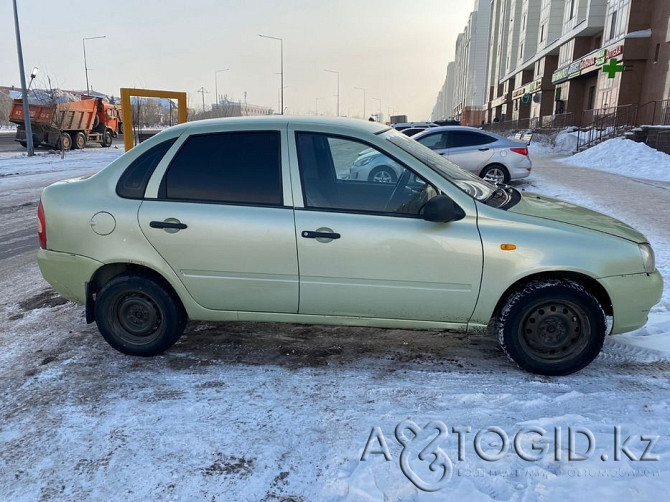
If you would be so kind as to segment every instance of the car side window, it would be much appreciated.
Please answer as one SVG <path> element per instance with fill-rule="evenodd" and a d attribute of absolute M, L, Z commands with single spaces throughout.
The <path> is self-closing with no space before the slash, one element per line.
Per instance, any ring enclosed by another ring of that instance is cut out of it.
<path fill-rule="evenodd" d="M 443 149 L 447 147 L 447 139 L 448 133 L 432 133 L 434 134 L 427 135 L 417 140 L 418 142 L 427 147 L 434 150 L 437 149 Z"/>
<path fill-rule="evenodd" d="M 474 132 L 466 131 L 452 131 L 449 135 L 449 139 L 447 144 L 449 148 L 473 146 L 481 145 L 491 143 L 496 141 L 496 139 L 490 136 Z"/>
<path fill-rule="evenodd" d="M 120 197 L 132 199 L 143 199 L 147 185 L 156 167 L 173 144 L 177 138 L 172 138 L 152 147 L 137 158 L 127 167 L 119 179 L 116 188 L 116 192 Z"/>
<path fill-rule="evenodd" d="M 418 215 L 421 208 L 428 200 L 438 194 L 437 190 L 418 175 L 377 149 L 356 140 L 313 133 L 296 133 L 298 159 L 305 207 L 311 209 L 333 210 L 372 213 L 388 213 L 404 215 Z"/>
<path fill-rule="evenodd" d="M 266 205 L 281 205 L 283 200 L 282 193 L 281 166 L 280 131 L 250 131 L 246 132 L 216 133 L 190 136 L 184 143 L 170 164 L 162 182 L 159 194 L 160 198 L 188 201 L 234 203 Z"/>

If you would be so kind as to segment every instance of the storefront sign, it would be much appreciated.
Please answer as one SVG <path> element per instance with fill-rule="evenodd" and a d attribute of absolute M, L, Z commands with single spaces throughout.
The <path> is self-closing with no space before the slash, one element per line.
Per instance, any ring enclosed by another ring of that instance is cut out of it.
<path fill-rule="evenodd" d="M 552 75 L 552 85 L 578 76 L 605 64 L 606 61 L 623 54 L 623 45 L 619 45 L 608 49 L 601 49 L 597 51 L 586 55 L 555 71 Z"/>

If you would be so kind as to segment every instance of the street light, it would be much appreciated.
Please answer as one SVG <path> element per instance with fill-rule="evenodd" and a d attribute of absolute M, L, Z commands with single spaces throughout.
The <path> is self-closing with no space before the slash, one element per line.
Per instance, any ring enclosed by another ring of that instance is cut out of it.
<path fill-rule="evenodd" d="M 218 106 L 219 103 L 218 86 L 217 76 L 218 78 L 218 73 L 222 72 L 229 71 L 229 67 L 225 69 L 215 71 L 215 102 Z"/>
<path fill-rule="evenodd" d="M 281 59 L 280 58 L 281 69 L 280 73 L 281 77 L 280 78 L 281 100 L 280 105 L 281 109 L 280 114 L 283 115 L 284 113 L 284 95 L 283 91 L 284 87 L 283 83 L 284 83 L 283 57 L 283 40 L 282 38 L 270 36 L 259 34 L 258 36 L 260 37 L 272 39 L 280 41 Z"/>
<path fill-rule="evenodd" d="M 379 108 L 378 109 L 377 121 L 381 122 L 381 107 L 382 109 L 381 102 L 381 98 L 377 98 L 373 97 L 370 99 L 378 101 Z"/>
<path fill-rule="evenodd" d="M 337 115 L 335 116 L 339 117 L 340 103 L 340 76 L 339 71 L 330 70 L 328 69 L 324 69 L 324 71 L 337 74 Z"/>
<path fill-rule="evenodd" d="M 34 67 L 30 75 L 30 80 L 28 88 L 28 90 L 30 90 L 33 80 L 34 80 L 38 73 L 39 68 L 38 67 Z"/>
<path fill-rule="evenodd" d="M 366 116 L 366 99 L 365 97 L 366 93 L 366 89 L 361 87 L 355 87 L 354 89 L 363 91 L 363 117 L 365 120 Z"/>
<path fill-rule="evenodd" d="M 13 0 L 13 6 L 15 26 L 15 31 L 19 69 L 22 93 L 22 101 L 24 120 L 24 124 L 26 136 L 26 144 L 28 156 L 34 156 L 34 148 L 32 134 L 32 130 L 30 118 L 29 105 L 27 97 L 27 91 L 25 82 L 25 78 L 21 40 L 20 33 L 16 0 Z"/>
<path fill-rule="evenodd" d="M 85 41 L 87 40 L 98 39 L 102 39 L 107 37 L 105 36 L 96 36 L 94 37 L 86 37 L 82 38 L 83 50 L 85 69 L 86 81 L 87 95 L 90 94 L 89 82 L 88 77 L 88 71 L 85 46 Z"/>

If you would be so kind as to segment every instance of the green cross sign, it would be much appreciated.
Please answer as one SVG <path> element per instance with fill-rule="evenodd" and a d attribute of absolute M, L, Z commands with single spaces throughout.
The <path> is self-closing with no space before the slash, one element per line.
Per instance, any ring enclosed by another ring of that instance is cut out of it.
<path fill-rule="evenodd" d="M 610 59 L 607 65 L 602 66 L 602 71 L 608 74 L 608 78 L 614 78 L 617 72 L 624 72 L 624 65 L 618 66 L 618 61 L 615 59 Z"/>

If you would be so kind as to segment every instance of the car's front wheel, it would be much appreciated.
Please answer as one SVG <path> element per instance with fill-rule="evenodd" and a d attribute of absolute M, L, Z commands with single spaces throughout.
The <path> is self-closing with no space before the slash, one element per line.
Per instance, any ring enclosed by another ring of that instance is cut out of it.
<path fill-rule="evenodd" d="M 98 293 L 95 304 L 95 317 L 99 331 L 110 345 L 121 352 L 129 355 L 150 356 L 160 354 L 172 346 L 182 334 L 186 323 L 186 315 L 180 302 L 163 287 L 151 279 L 140 276 L 121 276 L 111 280 Z"/>
<path fill-rule="evenodd" d="M 546 375 L 567 375 L 580 370 L 593 361 L 601 351 L 606 331 L 606 323 L 605 314 L 598 300 L 581 285 L 573 281 L 557 279 L 534 280 L 510 295 L 495 321 L 499 343 L 507 355 L 523 369 L 530 372 Z"/>

